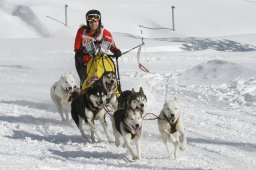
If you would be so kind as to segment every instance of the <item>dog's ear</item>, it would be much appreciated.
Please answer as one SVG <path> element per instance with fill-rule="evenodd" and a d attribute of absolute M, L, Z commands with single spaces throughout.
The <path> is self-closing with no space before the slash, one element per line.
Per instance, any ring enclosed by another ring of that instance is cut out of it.
<path fill-rule="evenodd" d="M 144 94 L 142 86 L 141 88 L 140 86 L 139 93 Z"/>

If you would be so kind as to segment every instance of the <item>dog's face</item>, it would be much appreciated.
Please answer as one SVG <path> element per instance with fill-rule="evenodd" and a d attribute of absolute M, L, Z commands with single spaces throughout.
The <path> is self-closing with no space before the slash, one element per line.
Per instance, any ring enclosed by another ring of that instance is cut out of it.
<path fill-rule="evenodd" d="M 106 104 L 107 94 L 107 92 L 101 84 L 95 83 L 97 84 L 93 84 L 88 90 L 89 90 L 88 92 L 90 101 L 91 101 L 94 106 L 95 107 L 99 107 L 97 108 L 103 107 L 104 104 Z"/>
<path fill-rule="evenodd" d="M 134 111 L 128 111 L 128 112 L 125 116 L 125 121 L 126 125 L 128 125 L 131 130 L 132 130 L 134 134 L 138 134 L 138 132 L 139 132 L 142 125 L 143 120 L 142 117 L 142 113 L 141 115 L 140 111 L 136 110 Z"/>
<path fill-rule="evenodd" d="M 71 94 L 74 90 L 74 89 L 78 88 L 76 87 L 75 76 L 74 78 L 73 74 L 69 73 L 65 73 L 63 74 L 62 74 L 60 79 L 59 81 L 61 86 L 66 93 Z"/>
<path fill-rule="evenodd" d="M 163 109 L 164 112 L 169 121 L 172 123 L 176 122 L 179 116 L 179 113 L 178 102 L 176 98 L 174 99 L 172 99 L 165 102 Z"/>
<path fill-rule="evenodd" d="M 114 91 L 116 83 L 117 79 L 116 81 L 116 76 L 114 72 L 110 71 L 106 71 L 102 76 L 102 80 L 104 88 L 109 92 Z"/>
<path fill-rule="evenodd" d="M 132 94 L 130 100 L 130 104 L 133 110 L 139 110 L 141 114 L 143 114 L 147 104 L 147 98 L 143 91 L 142 87 L 141 86 L 139 92 L 135 92 L 133 88 L 132 90 Z"/>

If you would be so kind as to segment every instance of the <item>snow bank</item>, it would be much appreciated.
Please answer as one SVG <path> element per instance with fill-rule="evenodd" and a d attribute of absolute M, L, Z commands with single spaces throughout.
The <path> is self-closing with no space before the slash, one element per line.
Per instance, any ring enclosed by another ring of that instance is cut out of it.
<path fill-rule="evenodd" d="M 254 71 L 246 68 L 245 67 L 238 64 L 232 63 L 222 60 L 214 59 L 216 60 L 211 60 L 205 63 L 200 64 L 195 66 L 192 68 L 185 71 L 181 73 L 180 77 L 177 79 L 180 81 L 190 81 L 190 83 L 199 84 L 222 84 L 232 80 L 238 77 L 249 77 L 254 75 Z"/>

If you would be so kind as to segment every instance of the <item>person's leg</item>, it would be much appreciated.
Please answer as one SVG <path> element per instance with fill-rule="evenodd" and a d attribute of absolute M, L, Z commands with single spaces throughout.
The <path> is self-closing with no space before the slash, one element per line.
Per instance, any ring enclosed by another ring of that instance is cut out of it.
<path fill-rule="evenodd" d="M 80 85 L 81 87 L 85 78 L 86 72 L 86 65 L 82 64 L 84 63 L 78 60 L 75 60 L 75 64 L 78 75 L 80 79 Z"/>

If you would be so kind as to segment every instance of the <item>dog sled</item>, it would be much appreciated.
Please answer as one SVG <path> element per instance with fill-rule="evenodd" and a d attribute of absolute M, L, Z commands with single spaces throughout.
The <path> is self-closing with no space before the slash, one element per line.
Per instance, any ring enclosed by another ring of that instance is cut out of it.
<path fill-rule="evenodd" d="M 119 78 L 119 73 L 117 76 L 117 70 L 115 65 L 116 63 L 118 67 L 117 59 L 115 63 L 111 57 L 115 57 L 113 55 L 109 55 L 107 54 L 109 50 L 112 45 L 112 43 L 103 40 L 103 42 L 96 48 L 97 44 L 95 44 L 95 41 L 91 41 L 84 44 L 84 48 L 86 52 L 92 56 L 88 63 L 87 64 L 86 73 L 84 81 L 83 81 L 81 90 L 85 90 L 90 87 L 91 87 L 94 82 L 102 77 L 103 74 L 107 71 L 113 72 L 115 73 L 117 78 L 117 82 L 115 91 L 117 95 L 119 95 L 121 91 L 120 83 Z"/>
<path fill-rule="evenodd" d="M 95 42 L 97 41 L 90 41 L 84 44 L 83 45 L 86 53 L 90 54 L 92 57 L 87 64 L 86 73 L 85 78 L 82 84 L 81 90 L 85 90 L 90 87 L 94 82 L 95 81 L 101 78 L 105 71 L 111 71 L 115 73 L 117 78 L 116 88 L 115 91 L 118 96 L 119 96 L 121 92 L 120 75 L 119 76 L 118 60 L 119 59 L 112 55 L 107 54 L 109 50 L 112 45 L 113 44 L 109 42 L 104 40 L 99 45 Z M 138 48 L 137 57 L 139 69 L 140 69 L 145 72 L 149 72 L 150 71 L 139 62 L 141 48 L 144 44 L 143 39 L 142 37 L 142 43 L 123 53 L 121 54 L 123 55 L 137 48 Z M 115 57 L 116 58 L 116 62 L 115 62 L 111 59 Z"/>

